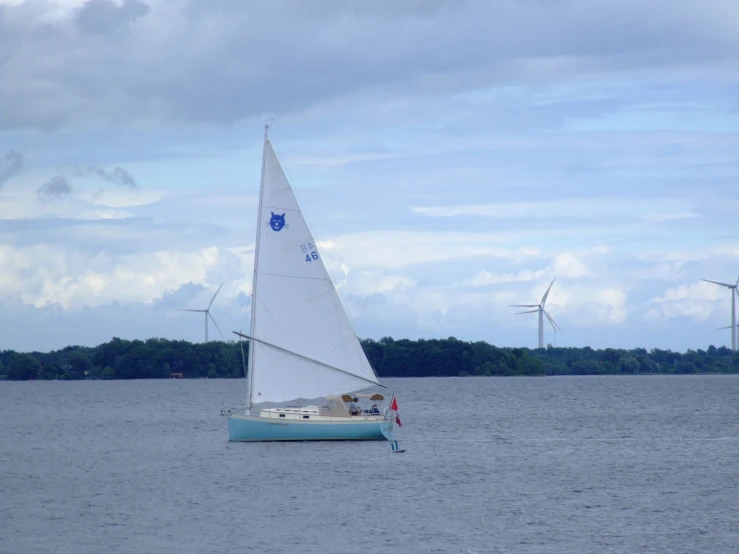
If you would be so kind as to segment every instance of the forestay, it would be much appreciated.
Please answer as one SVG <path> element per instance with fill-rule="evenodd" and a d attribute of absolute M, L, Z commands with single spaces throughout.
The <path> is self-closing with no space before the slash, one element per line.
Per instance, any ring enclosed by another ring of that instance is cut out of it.
<path fill-rule="evenodd" d="M 250 359 L 250 404 L 265 402 L 282 402 L 300 398 L 315 398 L 360 389 L 379 382 L 363 351 L 326 269 L 288 181 L 276 157 L 270 142 L 266 139 L 260 209 L 256 266 L 254 281 L 251 352 Z"/>

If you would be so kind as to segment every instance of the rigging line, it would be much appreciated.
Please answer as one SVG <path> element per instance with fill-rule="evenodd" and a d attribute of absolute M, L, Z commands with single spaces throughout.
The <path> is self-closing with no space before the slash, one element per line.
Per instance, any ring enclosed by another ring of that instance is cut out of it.
<path fill-rule="evenodd" d="M 246 316 L 249 311 L 251 307 L 251 303 L 252 295 L 250 294 L 245 305 L 244 313 L 240 329 L 241 330 L 243 331 L 243 328 L 245 324 Z"/>
<path fill-rule="evenodd" d="M 247 377 L 248 365 L 244 351 L 243 344 L 244 340 L 239 340 L 239 344 L 240 348 L 245 380 Z M 245 324 L 247 313 L 251 307 L 251 300 L 252 296 L 250 295 L 244 309 L 244 314 L 242 319 L 241 328 L 242 332 Z"/>
<path fill-rule="evenodd" d="M 244 353 L 243 344 L 244 340 L 239 340 L 240 350 L 241 350 L 242 362 L 244 370 L 245 376 L 244 374 L 245 380 L 247 376 L 248 366 L 247 361 Z"/>
<path fill-rule="evenodd" d="M 386 386 L 378 382 L 331 365 L 308 357 L 276 345 L 236 331 L 231 331 L 235 334 L 242 337 L 265 345 L 271 347 L 299 358 L 336 371 L 353 377 L 384 388 L 388 388 Z"/>

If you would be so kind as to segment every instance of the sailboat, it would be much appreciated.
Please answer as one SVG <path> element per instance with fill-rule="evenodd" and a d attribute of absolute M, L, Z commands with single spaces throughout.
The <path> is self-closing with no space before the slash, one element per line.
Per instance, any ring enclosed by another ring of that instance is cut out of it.
<path fill-rule="evenodd" d="M 385 396 L 379 392 L 359 394 L 351 392 L 374 386 L 385 388 L 369 363 L 327 270 L 292 189 L 276 156 L 265 125 L 252 292 L 250 334 L 233 332 L 249 341 L 247 369 L 247 405 L 245 414 L 228 414 L 229 441 L 352 440 L 390 440 L 395 422 L 391 409 L 380 411 Z M 304 405 L 303 399 L 321 399 L 317 405 Z M 284 405 L 280 407 L 261 407 L 264 403 Z"/>

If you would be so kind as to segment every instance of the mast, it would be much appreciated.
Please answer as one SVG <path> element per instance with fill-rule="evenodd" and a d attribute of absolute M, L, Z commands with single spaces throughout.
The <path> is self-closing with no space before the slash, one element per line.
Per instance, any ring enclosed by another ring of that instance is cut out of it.
<path fill-rule="evenodd" d="M 264 188 L 265 165 L 266 155 L 266 147 L 268 140 L 268 133 L 269 125 L 265 124 L 262 162 L 258 208 L 257 229 L 255 247 L 254 266 L 252 286 L 251 312 L 250 323 L 250 334 L 253 336 L 257 335 L 255 326 L 256 320 L 255 316 L 256 312 L 256 289 L 258 270 L 259 253 L 260 237 L 262 229 L 262 203 Z M 248 362 L 247 369 L 248 386 L 247 403 L 247 413 L 248 415 L 253 405 L 254 346 L 256 342 L 252 340 L 249 344 Z"/>

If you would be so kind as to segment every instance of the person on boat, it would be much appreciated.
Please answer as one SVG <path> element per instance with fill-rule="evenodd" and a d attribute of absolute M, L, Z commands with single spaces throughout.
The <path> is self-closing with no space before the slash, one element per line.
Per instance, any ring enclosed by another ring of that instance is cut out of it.
<path fill-rule="evenodd" d="M 370 413 L 374 415 L 379 415 L 380 413 L 380 412 L 376 404 L 373 404 L 371 408 Z"/>
<path fill-rule="evenodd" d="M 350 415 L 359 415 L 360 411 L 360 409 L 357 405 L 358 399 L 357 397 L 354 397 L 351 404 L 350 403 L 349 409 Z"/>

